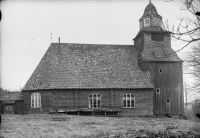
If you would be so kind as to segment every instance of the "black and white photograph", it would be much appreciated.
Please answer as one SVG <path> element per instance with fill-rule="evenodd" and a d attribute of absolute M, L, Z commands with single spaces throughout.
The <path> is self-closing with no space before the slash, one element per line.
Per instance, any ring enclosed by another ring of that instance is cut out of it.
<path fill-rule="evenodd" d="M 0 138 L 191 138 L 200 138 L 200 0 L 40 0 L 1 0 L 0 5 L 1 13 L 0 36 Z"/>

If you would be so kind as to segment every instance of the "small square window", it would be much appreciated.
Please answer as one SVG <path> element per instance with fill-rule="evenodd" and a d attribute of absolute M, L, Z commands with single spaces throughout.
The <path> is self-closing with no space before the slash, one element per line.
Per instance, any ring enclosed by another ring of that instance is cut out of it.
<path fill-rule="evenodd" d="M 157 88 L 156 91 L 158 93 L 160 93 L 160 88 Z"/>
<path fill-rule="evenodd" d="M 167 99 L 166 102 L 169 103 L 170 103 L 170 99 Z"/>
<path fill-rule="evenodd" d="M 163 72 L 162 69 L 159 69 L 159 72 L 162 73 Z"/>

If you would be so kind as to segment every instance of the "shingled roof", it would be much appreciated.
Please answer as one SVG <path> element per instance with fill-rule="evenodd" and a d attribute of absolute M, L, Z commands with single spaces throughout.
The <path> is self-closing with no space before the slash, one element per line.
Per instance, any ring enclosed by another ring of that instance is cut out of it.
<path fill-rule="evenodd" d="M 154 3 L 153 5 L 150 1 L 149 3 L 146 7 L 144 11 L 144 12 L 143 16 L 154 15 L 158 15 L 156 8 L 154 5 Z"/>
<path fill-rule="evenodd" d="M 22 90 L 24 91 L 27 90 L 52 89 L 88 89 L 92 88 L 96 89 L 107 88 L 153 88 L 153 85 L 151 81 L 150 74 L 147 72 L 142 72 L 138 66 L 138 52 L 133 45 L 117 45 L 85 44 L 63 43 L 52 43 L 35 70 L 26 84 Z"/>
<path fill-rule="evenodd" d="M 141 60 L 146 61 L 160 61 L 164 62 L 162 61 L 167 62 L 183 62 L 178 56 L 176 52 L 170 47 L 157 46 L 153 46 L 151 47 L 144 47 L 143 51 L 140 53 L 142 53 L 141 56 Z"/>
<path fill-rule="evenodd" d="M 19 100 L 23 100 L 22 97 L 22 93 L 20 92 L 6 92 L 5 94 L 0 97 L 0 101 L 12 101 Z"/>

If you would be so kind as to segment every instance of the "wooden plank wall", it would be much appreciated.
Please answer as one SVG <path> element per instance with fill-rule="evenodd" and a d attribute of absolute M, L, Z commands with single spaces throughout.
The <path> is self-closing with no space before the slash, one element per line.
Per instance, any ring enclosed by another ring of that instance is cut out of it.
<path fill-rule="evenodd" d="M 0 101 L 0 114 L 3 113 L 3 101 Z"/>
<path fill-rule="evenodd" d="M 23 106 L 24 102 L 23 100 L 19 100 L 15 101 L 14 109 L 14 113 L 17 114 L 23 114 L 24 112 Z"/>
<path fill-rule="evenodd" d="M 153 99 L 153 110 L 155 115 L 167 114 L 174 115 L 180 115 L 184 113 L 184 109 L 183 92 L 183 85 L 182 62 L 142 62 L 141 65 L 140 65 L 143 71 L 149 71 L 151 75 L 153 82 L 154 86 Z M 160 88 L 160 92 L 156 92 L 156 88 Z M 158 71 L 162 68 L 162 72 Z M 169 102 L 166 101 L 169 99 Z"/>

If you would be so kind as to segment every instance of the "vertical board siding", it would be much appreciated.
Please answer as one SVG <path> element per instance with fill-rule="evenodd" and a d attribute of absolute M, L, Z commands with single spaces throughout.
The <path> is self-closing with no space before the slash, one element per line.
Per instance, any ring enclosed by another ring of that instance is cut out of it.
<path fill-rule="evenodd" d="M 3 101 L 0 101 L 0 114 L 3 113 Z"/>
<path fill-rule="evenodd" d="M 17 114 L 23 114 L 24 112 L 23 105 L 24 101 L 22 100 L 19 100 L 15 101 L 14 109 L 14 113 Z"/>
<path fill-rule="evenodd" d="M 154 86 L 153 101 L 153 111 L 155 115 L 167 114 L 176 115 L 182 115 L 184 111 L 183 108 L 183 86 L 182 67 L 182 63 L 180 62 L 142 62 L 141 64 L 140 62 L 141 69 L 144 71 L 149 71 L 151 75 L 153 82 Z M 160 88 L 160 93 L 156 93 L 156 88 Z M 170 104 L 167 104 L 165 100 L 170 99 Z M 159 72 L 159 69 L 162 69 L 162 73 Z"/>

